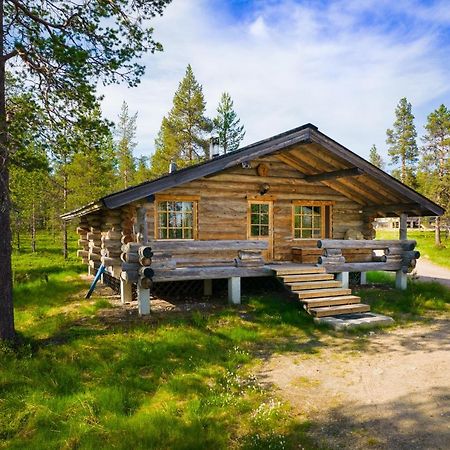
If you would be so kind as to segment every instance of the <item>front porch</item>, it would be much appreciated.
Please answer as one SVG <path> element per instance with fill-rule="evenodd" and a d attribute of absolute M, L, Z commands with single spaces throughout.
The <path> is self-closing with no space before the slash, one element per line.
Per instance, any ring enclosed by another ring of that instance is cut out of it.
<path fill-rule="evenodd" d="M 364 281 L 366 271 L 395 271 L 397 279 L 397 288 L 406 289 L 406 275 L 415 265 L 415 261 L 420 255 L 414 250 L 416 243 L 407 239 L 386 241 L 368 240 L 338 240 L 325 239 L 315 241 L 315 262 L 281 261 L 267 263 L 262 256 L 267 247 L 267 243 L 263 241 L 228 241 L 224 240 L 208 241 L 152 241 L 145 245 L 137 243 L 130 243 L 123 246 L 122 259 L 124 263 L 120 274 L 121 298 L 123 303 L 130 301 L 132 294 L 132 284 L 136 285 L 140 315 L 150 314 L 150 292 L 155 284 L 192 280 L 203 280 L 205 296 L 211 294 L 211 279 L 228 279 L 228 299 L 231 304 L 240 304 L 241 300 L 240 278 L 253 277 L 277 277 L 292 294 L 298 297 L 299 301 L 308 313 L 316 317 L 320 317 L 354 313 L 364 313 L 370 310 L 368 305 L 361 304 L 359 296 L 353 296 L 348 284 L 349 272 L 360 272 Z M 306 248 L 312 249 L 311 240 Z"/>

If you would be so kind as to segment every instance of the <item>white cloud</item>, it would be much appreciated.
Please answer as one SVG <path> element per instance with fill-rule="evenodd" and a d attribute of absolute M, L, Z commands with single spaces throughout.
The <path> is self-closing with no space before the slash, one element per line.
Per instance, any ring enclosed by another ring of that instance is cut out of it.
<path fill-rule="evenodd" d="M 395 105 L 403 95 L 411 101 L 418 120 L 419 131 L 426 115 L 439 104 L 450 100 L 448 77 L 449 64 L 439 48 L 437 26 L 446 16 L 435 18 L 443 4 L 437 4 L 435 8 L 418 8 L 408 27 L 403 24 L 386 28 L 380 18 L 389 18 L 390 2 L 360 1 L 333 2 L 331 6 L 318 9 L 315 2 L 308 2 L 306 6 L 289 0 L 274 2 L 257 2 L 257 7 L 243 18 L 226 15 L 222 6 L 203 0 L 178 0 L 171 4 L 162 18 L 154 21 L 155 37 L 163 43 L 165 52 L 146 56 L 147 74 L 138 88 L 128 89 L 123 86 L 112 86 L 102 89 L 104 110 L 109 118 L 116 118 L 123 100 L 127 101 L 131 111 L 139 111 L 138 127 L 139 153 L 150 154 L 163 116 L 170 109 L 173 95 L 188 63 L 192 65 L 197 78 L 203 87 L 208 106 L 208 114 L 213 115 L 221 92 L 229 91 L 247 131 L 246 144 L 309 122 L 315 123 L 321 131 L 366 157 L 372 142 L 384 150 L 385 130 L 392 124 Z M 398 3 L 395 14 L 403 14 L 400 8 L 404 5 L 404 17 L 410 16 L 410 4 Z M 369 15 L 374 21 L 361 21 L 361 14 Z"/>

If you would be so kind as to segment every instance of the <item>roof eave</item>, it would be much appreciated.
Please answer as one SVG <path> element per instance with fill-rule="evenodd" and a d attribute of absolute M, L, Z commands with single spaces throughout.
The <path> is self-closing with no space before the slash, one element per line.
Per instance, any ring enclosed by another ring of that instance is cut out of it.
<path fill-rule="evenodd" d="M 381 179 L 389 186 L 419 205 L 424 212 L 426 216 L 440 216 L 445 213 L 445 209 L 435 203 L 413 189 L 404 184 L 379 168 L 375 166 L 347 148 L 322 133 L 317 129 L 310 132 L 311 140 L 318 144 L 323 146 L 337 156 L 350 162 L 361 169 L 367 174 Z M 341 154 L 342 151 L 347 152 L 346 156 Z"/>
<path fill-rule="evenodd" d="M 102 200 L 98 200 L 90 203 L 74 210 L 65 213 L 59 216 L 64 221 L 68 221 L 78 217 L 84 216 L 100 210 L 105 206 Z"/>

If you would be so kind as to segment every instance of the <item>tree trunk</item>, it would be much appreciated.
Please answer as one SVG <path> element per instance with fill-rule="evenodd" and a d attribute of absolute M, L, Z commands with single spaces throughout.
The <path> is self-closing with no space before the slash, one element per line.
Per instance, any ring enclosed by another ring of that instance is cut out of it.
<path fill-rule="evenodd" d="M 31 232 L 31 245 L 32 253 L 35 253 L 36 251 L 36 221 L 35 208 L 35 204 L 33 200 L 32 209 L 32 213 Z"/>
<path fill-rule="evenodd" d="M 440 232 L 441 228 L 440 223 L 440 217 L 438 216 L 436 216 L 435 227 L 435 244 L 436 246 L 440 246 L 441 244 L 441 239 Z"/>
<path fill-rule="evenodd" d="M 5 84 L 5 65 L 3 41 L 3 0 L 0 0 L 0 275 L 0 339 L 5 340 L 13 340 L 15 336 L 14 321 L 13 298 L 12 294 L 11 243 L 10 209 L 9 186 L 8 155 Z"/>
<path fill-rule="evenodd" d="M 63 231 L 63 256 L 65 260 L 68 258 L 68 247 L 67 226 L 67 222 L 63 221 L 62 225 Z M 67 183 L 68 185 L 67 175 L 68 174 L 64 173 L 63 180 L 63 208 L 65 213 L 67 209 L 67 202 L 68 190 Z"/>

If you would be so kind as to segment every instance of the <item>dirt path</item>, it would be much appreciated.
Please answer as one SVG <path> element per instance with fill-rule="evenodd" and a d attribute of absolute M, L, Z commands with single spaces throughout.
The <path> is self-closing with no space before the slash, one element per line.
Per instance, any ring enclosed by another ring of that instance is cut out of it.
<path fill-rule="evenodd" d="M 259 375 L 263 380 L 278 387 L 282 396 L 292 404 L 297 414 L 309 418 L 313 424 L 309 432 L 317 444 L 330 449 L 380 449 L 399 450 L 450 449 L 450 317 L 425 325 L 396 329 L 380 334 L 370 333 L 367 338 L 354 337 L 338 340 L 318 355 L 296 354 L 277 356 L 266 363 Z"/>
<path fill-rule="evenodd" d="M 450 270 L 437 265 L 425 258 L 419 258 L 417 261 L 416 272 L 419 277 L 419 280 L 424 281 L 435 281 L 450 287 Z"/>

